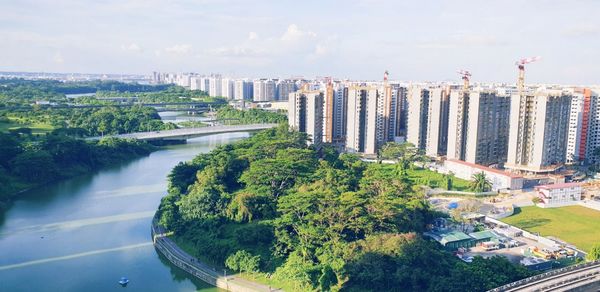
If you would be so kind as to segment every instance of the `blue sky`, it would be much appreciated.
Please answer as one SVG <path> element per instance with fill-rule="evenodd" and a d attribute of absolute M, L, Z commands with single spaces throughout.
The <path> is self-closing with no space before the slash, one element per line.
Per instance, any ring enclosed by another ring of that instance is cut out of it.
<path fill-rule="evenodd" d="M 385 0 L 309 1 L 178 0 L 172 1 L 146 0 L 3 0 L 0 4 L 0 70 L 100 73 L 148 73 L 152 71 L 190 71 L 204 73 L 216 72 L 241 77 L 331 76 L 356 79 L 381 79 L 384 71 L 389 70 L 391 79 L 429 81 L 458 80 L 456 69 L 471 69 L 475 81 L 515 82 L 516 72 L 514 63 L 518 58 L 541 55 L 544 59 L 528 67 L 527 82 L 538 82 L 574 84 L 600 84 L 600 1 L 588 0 L 557 1 L 553 0 L 456 0 L 389 1 Z"/>

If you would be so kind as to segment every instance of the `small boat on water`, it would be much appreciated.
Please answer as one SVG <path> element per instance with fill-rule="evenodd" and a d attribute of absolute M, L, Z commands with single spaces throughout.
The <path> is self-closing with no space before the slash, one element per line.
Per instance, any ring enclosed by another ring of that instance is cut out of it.
<path fill-rule="evenodd" d="M 122 286 L 125 287 L 129 282 L 129 280 L 125 277 L 121 277 L 121 278 L 118 283 Z"/>

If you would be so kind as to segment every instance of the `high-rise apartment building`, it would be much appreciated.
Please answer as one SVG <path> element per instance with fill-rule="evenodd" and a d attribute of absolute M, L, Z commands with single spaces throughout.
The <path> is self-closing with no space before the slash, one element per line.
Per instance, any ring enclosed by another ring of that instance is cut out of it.
<path fill-rule="evenodd" d="M 461 160 L 472 163 L 484 165 L 500 164 L 506 161 L 509 131 L 510 97 L 499 93 L 494 90 L 475 89 L 466 94 L 460 90 L 452 90 L 450 97 L 448 131 L 447 158 Z"/>
<path fill-rule="evenodd" d="M 450 89 L 446 87 L 423 88 L 416 86 L 409 87 L 408 100 L 407 141 L 415 145 L 416 147 L 425 151 L 426 155 L 434 157 L 445 155 L 447 149 L 448 127 L 449 101 Z"/>
<path fill-rule="evenodd" d="M 590 125 L 590 112 L 592 100 L 591 97 L 591 90 L 587 89 L 575 88 L 571 93 L 572 95 L 568 127 L 566 153 L 565 160 L 567 164 L 574 164 L 582 162 L 585 160 L 586 156 L 588 132 Z"/>
<path fill-rule="evenodd" d="M 347 113 L 347 121 L 346 140 L 345 147 L 347 152 L 362 152 L 366 153 L 367 135 L 367 110 L 369 95 L 371 95 L 371 99 L 375 100 L 377 99 L 372 96 L 377 94 L 376 88 L 356 86 L 351 86 L 348 88 Z"/>
<path fill-rule="evenodd" d="M 334 125 L 335 105 L 334 107 L 335 101 L 335 93 L 333 84 L 330 79 L 326 85 L 324 92 L 323 130 L 323 138 L 324 142 L 329 143 L 333 143 L 334 137 Z"/>
<path fill-rule="evenodd" d="M 222 96 L 222 79 L 220 75 L 213 75 L 208 79 L 209 83 L 208 94 L 212 97 Z"/>
<path fill-rule="evenodd" d="M 512 96 L 510 119 L 510 130 L 507 163 L 505 167 L 514 171 L 530 173 L 542 173 L 554 171 L 562 166 L 565 162 L 571 102 L 571 96 L 564 92 L 557 90 L 540 90 L 534 93 L 527 93 Z"/>
<path fill-rule="evenodd" d="M 290 80 L 278 80 L 276 83 L 276 99 L 274 100 L 282 101 L 286 101 L 288 100 L 289 94 L 295 92 L 297 88 L 295 82 L 294 82 Z"/>
<path fill-rule="evenodd" d="M 252 100 L 253 94 L 253 83 L 252 81 L 244 80 L 237 80 L 235 81 L 234 94 L 234 98 L 237 100 Z"/>
<path fill-rule="evenodd" d="M 322 143 L 323 139 L 323 100 L 324 96 L 321 91 L 299 91 L 289 94 L 288 105 L 288 122 L 290 127 L 297 130 L 308 134 L 310 141 L 309 143 L 318 145 Z"/>
<path fill-rule="evenodd" d="M 408 109 L 407 132 L 407 142 L 411 143 L 420 149 L 425 149 L 427 141 L 427 125 L 428 119 L 430 98 L 429 97 L 430 91 L 427 89 L 419 87 L 410 87 L 408 95 Z"/>
<path fill-rule="evenodd" d="M 253 88 L 254 92 L 253 96 L 253 100 L 257 102 L 274 101 L 276 92 L 276 85 L 275 81 L 271 80 L 263 79 L 254 80 Z"/>
<path fill-rule="evenodd" d="M 594 152 L 600 145 L 600 88 L 586 88 L 581 91 L 583 94 L 585 103 L 589 99 L 590 104 L 588 113 L 583 115 L 583 125 L 582 134 L 580 137 L 580 145 L 585 144 L 585 150 L 580 147 L 579 150 L 579 159 L 587 163 L 598 163 L 600 158 Z M 586 113 L 585 104 L 584 102 L 584 113 Z M 587 123 L 584 121 L 587 119 Z"/>
<path fill-rule="evenodd" d="M 345 142 L 347 127 L 347 111 L 348 89 L 343 83 L 337 82 L 332 85 L 333 95 L 333 117 L 332 142 L 334 143 L 343 145 Z"/>
<path fill-rule="evenodd" d="M 233 99 L 234 97 L 234 80 L 226 78 L 224 78 L 223 80 L 222 78 L 221 96 L 228 99 Z"/>

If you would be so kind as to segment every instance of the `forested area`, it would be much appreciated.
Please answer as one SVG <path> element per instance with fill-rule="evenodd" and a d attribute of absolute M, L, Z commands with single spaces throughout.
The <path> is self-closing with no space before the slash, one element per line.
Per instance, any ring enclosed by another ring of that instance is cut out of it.
<path fill-rule="evenodd" d="M 0 124 L 11 122 L 14 124 L 22 124 L 24 128 L 31 124 L 45 124 L 50 126 L 55 129 L 54 131 L 69 135 L 82 137 L 107 135 L 149 131 L 154 131 L 172 129 L 176 128 L 176 125 L 172 123 L 164 123 L 154 108 L 138 106 L 126 107 L 112 107 L 109 106 L 100 108 L 79 108 L 67 109 L 35 108 L 30 111 L 0 112 Z"/>
<path fill-rule="evenodd" d="M 92 81 L 64 82 L 56 80 L 38 80 L 12 79 L 0 78 L 0 103 L 15 105 L 28 104 L 38 100 L 45 100 L 49 101 L 62 102 L 66 101 L 65 93 L 66 94 L 94 93 L 98 91 L 129 92 L 153 92 L 166 90 L 174 85 L 146 85 L 134 83 L 126 83 L 115 81 L 104 81 L 96 80 Z"/>
<path fill-rule="evenodd" d="M 501 256 L 488 259 L 476 258 L 471 264 L 466 264 L 420 235 L 435 217 L 442 216 L 431 209 L 420 190 L 401 164 L 391 167 L 376 163 L 365 163 L 353 154 L 339 154 L 329 146 L 318 150 L 306 146 L 306 135 L 288 130 L 287 124 L 277 128 L 263 131 L 245 140 L 219 147 L 209 153 L 200 155 L 191 161 L 177 165 L 169 176 L 169 193 L 162 201 L 157 214 L 160 223 L 174 232 L 174 239 L 192 253 L 207 261 L 242 272 L 247 276 L 287 290 L 400 291 L 484 291 L 529 276 L 529 272 L 522 267 L 513 265 Z"/>
<path fill-rule="evenodd" d="M 231 120 L 226 123 L 233 124 L 237 123 L 241 124 L 262 123 L 283 123 L 287 122 L 287 115 L 283 112 L 273 112 L 260 109 L 256 109 L 240 110 L 234 108 L 230 106 L 222 106 L 217 111 L 217 119 L 226 119 Z"/>
<path fill-rule="evenodd" d="M 150 103 L 154 103 L 167 102 L 171 103 L 200 101 L 214 103 L 215 105 L 226 104 L 226 100 L 224 98 L 216 97 L 210 97 L 206 92 L 198 90 L 190 90 L 180 86 L 173 85 L 158 92 L 136 92 L 132 91 L 128 92 L 118 91 L 99 91 L 97 94 L 98 97 L 137 97 L 139 102 Z"/>
<path fill-rule="evenodd" d="M 98 141 L 87 141 L 75 139 L 64 135 L 52 134 L 40 136 L 17 134 L 12 135 L 0 133 L 0 211 L 4 210 L 12 200 L 17 196 L 18 192 L 59 179 L 67 178 L 86 173 L 99 168 L 146 155 L 152 151 L 154 147 L 144 142 L 114 138 L 105 138 Z"/>

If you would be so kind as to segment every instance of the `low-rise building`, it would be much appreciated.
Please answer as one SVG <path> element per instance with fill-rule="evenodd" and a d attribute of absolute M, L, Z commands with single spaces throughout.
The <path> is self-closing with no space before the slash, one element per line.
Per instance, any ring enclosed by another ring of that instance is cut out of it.
<path fill-rule="evenodd" d="M 467 180 L 471 180 L 474 174 L 483 172 L 492 184 L 492 190 L 494 191 L 502 189 L 518 190 L 523 188 L 523 184 L 524 178 L 520 175 L 476 164 L 455 159 L 448 159 L 444 161 L 444 165 L 447 171 L 453 172 L 456 177 Z"/>
<path fill-rule="evenodd" d="M 543 185 L 535 187 L 538 197 L 541 199 L 542 203 L 538 205 L 546 208 L 549 207 L 558 207 L 577 204 L 581 199 L 582 187 L 580 183 L 558 183 L 560 184 Z"/>
<path fill-rule="evenodd" d="M 450 230 L 444 231 L 435 231 L 425 232 L 424 235 L 433 239 L 442 245 L 445 249 L 453 251 L 462 248 L 469 248 L 475 246 L 475 240 L 471 237 L 463 232 Z"/>

